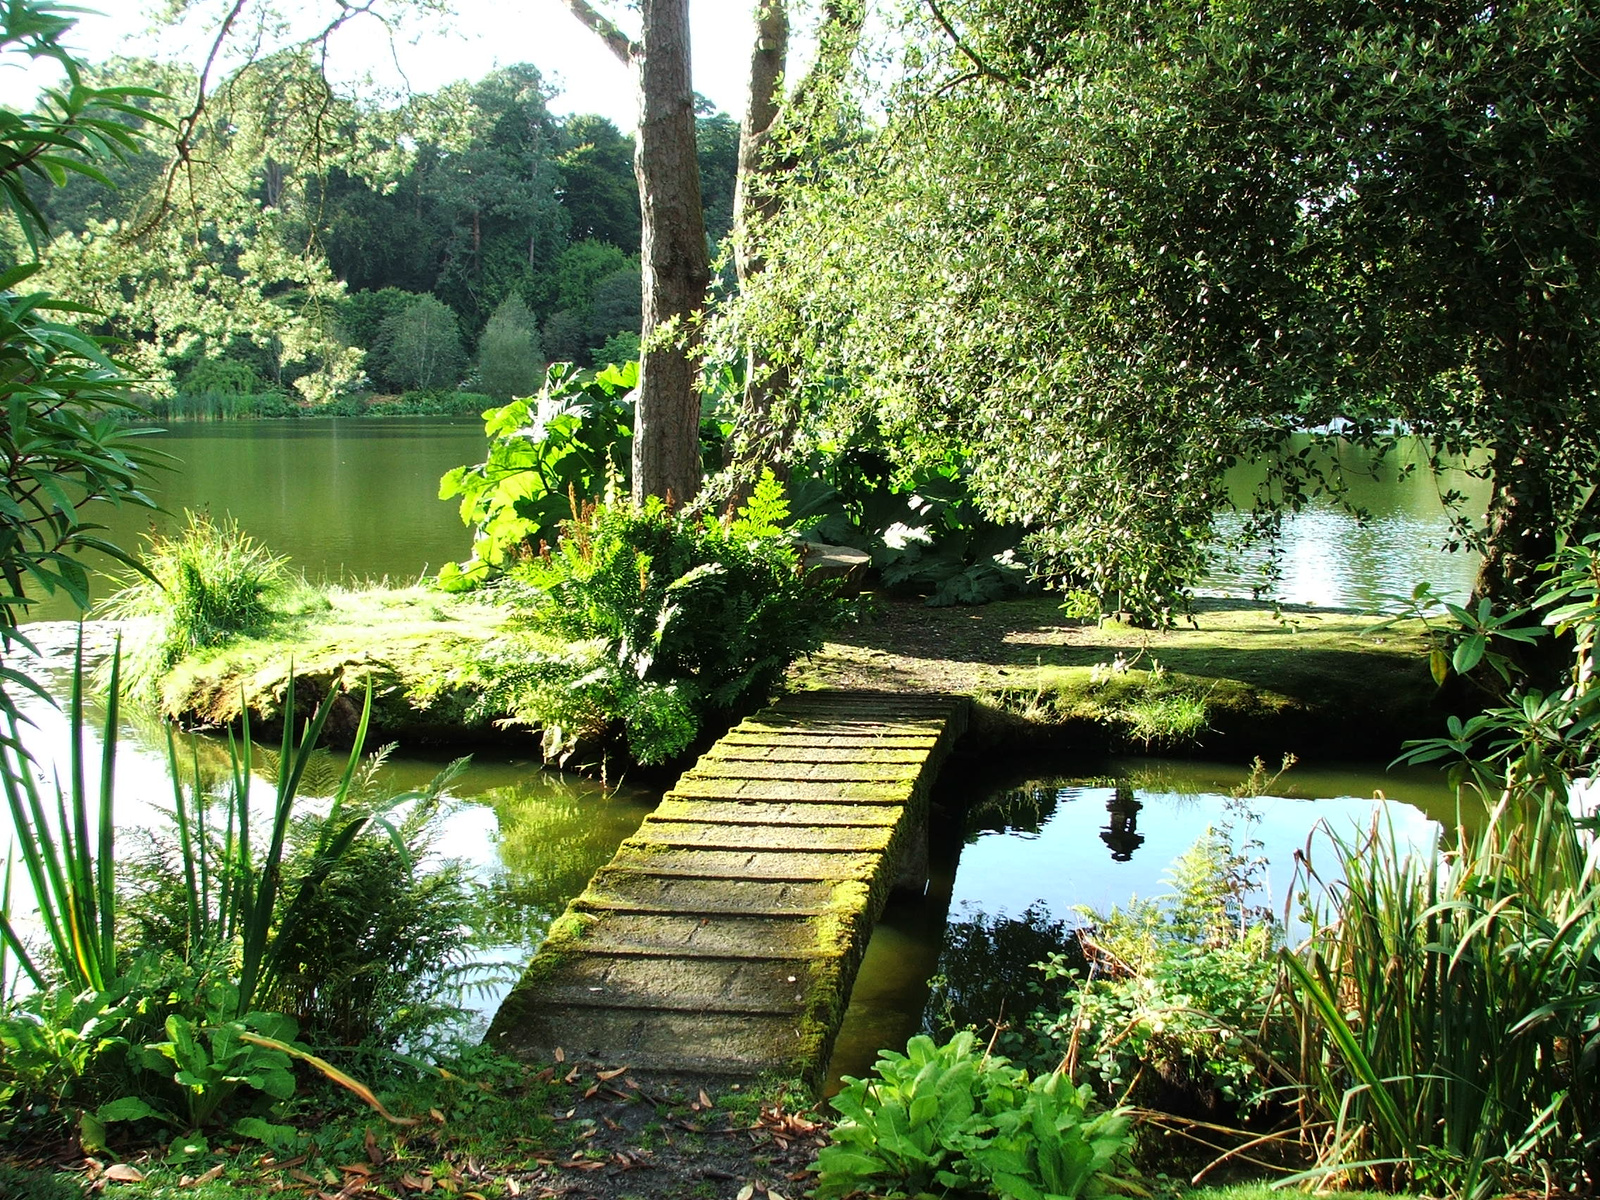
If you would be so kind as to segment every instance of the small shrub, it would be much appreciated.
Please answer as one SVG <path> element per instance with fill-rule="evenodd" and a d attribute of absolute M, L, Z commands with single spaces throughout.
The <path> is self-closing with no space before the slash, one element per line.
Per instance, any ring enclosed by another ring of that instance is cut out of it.
<path fill-rule="evenodd" d="M 1127 1181 L 1128 1117 L 1119 1111 L 1096 1111 L 1088 1088 L 1076 1089 L 1059 1073 L 1032 1079 L 1003 1059 L 980 1053 L 973 1033 L 961 1032 L 941 1047 L 924 1035 L 912 1038 L 904 1054 L 886 1051 L 875 1065 L 875 1079 L 850 1079 L 831 1103 L 842 1117 L 817 1159 L 817 1200 L 829 1200 L 862 1191 L 896 1197 L 960 1191 L 1029 1200 L 1104 1196 L 1111 1193 L 1140 1194 L 1143 1190 Z"/>
<path fill-rule="evenodd" d="M 33 989 L 20 999 L 7 978 L 0 985 L 0 1093 L 9 1108 L 44 1114 L 39 1124 L 59 1123 L 74 1112 L 85 1148 L 103 1147 L 108 1122 L 157 1122 L 179 1132 L 234 1118 L 233 1132 L 250 1137 L 269 1136 L 276 1127 L 262 1117 L 294 1093 L 293 1061 L 303 1061 L 378 1105 L 370 1093 L 298 1044 L 294 1018 L 265 1010 L 293 973 L 299 933 L 324 899 L 320 889 L 379 811 L 351 803 L 371 699 L 324 817 L 289 872 L 283 862 L 296 799 L 332 704 L 325 701 L 296 742 L 292 684 L 287 695 L 274 801 L 265 831 L 251 796 L 252 741 L 231 742 L 230 787 L 218 814 L 198 784 L 190 796 L 175 785 L 173 797 L 178 913 L 168 925 L 176 933 L 169 945 L 134 948 L 125 909 L 137 904 L 121 890 L 126 877 L 116 847 L 114 755 L 118 737 L 117 660 L 113 658 L 104 736 L 106 767 L 97 798 L 84 787 L 84 739 L 70 739 L 71 796 L 59 792 L 53 815 L 41 800 L 33 771 L 22 769 L 14 741 L 0 743 L 0 781 L 36 900 L 46 955 L 32 952 L 1 903 L 0 940 Z M 81 658 L 73 687 L 71 719 L 75 732 L 83 717 Z"/>
<path fill-rule="evenodd" d="M 1206 834 L 1169 869 L 1172 892 L 1156 901 L 1137 901 L 1106 913 L 1083 910 L 1092 925 L 1080 934 L 1073 961 L 1055 953 L 1044 965 L 1047 980 L 1077 978 L 1080 986 L 1065 1010 L 1036 1012 L 1032 1024 L 1057 1042 L 1067 1072 L 1088 1077 L 1104 1097 L 1121 1098 L 1131 1093 L 1151 1107 L 1235 1119 L 1250 1114 L 1276 1082 L 1263 1069 L 1269 1048 L 1287 1057 L 1291 1053 L 1287 1024 L 1270 1012 L 1279 973 L 1277 952 L 1282 936 L 1269 911 L 1255 903 L 1263 861 L 1253 856 L 1254 842 L 1236 846 L 1233 822 L 1252 819 L 1247 808 L 1235 801 L 1228 822 Z"/>
<path fill-rule="evenodd" d="M 837 603 L 802 581 L 796 550 L 774 532 L 786 517 L 781 490 L 769 474 L 733 524 L 670 514 L 659 501 L 591 507 L 566 524 L 558 547 L 514 570 L 507 593 L 520 613 L 527 633 L 504 642 L 484 667 L 490 680 L 486 704 L 545 731 L 546 756 L 563 762 L 580 743 L 603 737 L 614 724 L 624 728 L 630 753 L 641 763 L 660 763 L 682 752 L 693 741 L 708 711 L 724 710 L 770 689 L 797 654 L 819 646 L 822 631 L 835 614 Z"/>
<path fill-rule="evenodd" d="M 236 520 L 214 521 L 208 514 L 185 511 L 185 526 L 177 535 L 152 535 L 142 561 L 149 576 L 135 576 L 101 606 L 104 616 L 147 623 L 148 627 L 131 657 L 127 677 L 131 689 L 151 685 L 172 665 L 193 651 L 221 645 L 235 636 L 258 633 L 269 627 L 279 613 L 275 603 L 285 596 L 291 582 L 285 559 L 274 555 L 239 528 Z"/>

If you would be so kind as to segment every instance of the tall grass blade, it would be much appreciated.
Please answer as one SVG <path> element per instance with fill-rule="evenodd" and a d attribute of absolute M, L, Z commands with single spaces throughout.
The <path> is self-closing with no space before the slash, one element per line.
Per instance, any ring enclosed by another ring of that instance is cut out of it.
<path fill-rule="evenodd" d="M 165 728 L 169 769 L 173 790 L 174 818 L 178 833 L 179 851 L 185 881 L 185 908 L 187 932 L 187 948 L 191 950 L 202 944 L 204 933 L 202 913 L 208 907 L 203 878 L 206 855 L 202 830 L 198 838 L 184 794 L 172 725 L 168 723 Z M 197 813 L 205 807 L 199 793 L 198 768 L 196 772 L 195 808 Z"/>
<path fill-rule="evenodd" d="M 97 849 L 96 888 L 100 921 L 98 950 L 96 954 L 103 981 L 115 975 L 117 957 L 115 935 L 116 920 L 114 798 L 116 750 L 119 738 L 118 724 L 121 654 L 121 639 L 119 635 L 114 648 L 107 697 L 107 711 L 104 725 L 99 803 L 99 833 Z"/>
<path fill-rule="evenodd" d="M 1391 1138 L 1404 1139 L 1404 1126 L 1397 1106 L 1330 992 L 1317 977 L 1312 974 L 1298 956 L 1288 951 L 1282 951 L 1282 959 L 1293 981 L 1318 1012 L 1329 1035 L 1334 1041 L 1349 1067 L 1372 1100 Z"/>

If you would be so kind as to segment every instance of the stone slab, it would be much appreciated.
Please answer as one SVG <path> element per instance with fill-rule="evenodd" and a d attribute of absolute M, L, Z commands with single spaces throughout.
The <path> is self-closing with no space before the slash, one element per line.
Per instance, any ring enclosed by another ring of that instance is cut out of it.
<path fill-rule="evenodd" d="M 615 956 L 604 953 L 586 953 L 566 961 L 546 978 L 541 990 L 551 1003 L 602 1007 L 653 1008 L 665 1011 L 781 1014 L 798 1011 L 821 965 L 813 960 L 769 960 L 675 956 Z"/>
<path fill-rule="evenodd" d="M 921 764 L 928 756 L 928 748 L 882 748 L 870 742 L 854 747 L 820 746 L 792 746 L 785 744 L 728 743 L 723 741 L 701 758 L 697 768 L 709 770 L 715 764 L 742 761 L 757 761 L 795 763 L 872 763 Z"/>
<path fill-rule="evenodd" d="M 816 719 L 800 714 L 789 716 L 768 716 L 749 718 L 737 727 L 738 731 L 747 734 L 798 732 L 820 737 L 855 737 L 924 736 L 937 738 L 943 730 L 943 723 L 937 719 L 895 721 L 871 720 Z"/>
<path fill-rule="evenodd" d="M 667 795 L 679 799 L 734 799 L 759 801 L 873 804 L 901 807 L 906 803 L 908 788 L 904 781 L 824 781 L 706 778 L 685 776 Z"/>
<path fill-rule="evenodd" d="M 769 914 L 763 916 L 689 913 L 677 914 L 626 912 L 608 912 L 591 927 L 585 939 L 585 948 L 599 953 L 673 955 L 703 957 L 773 959 L 803 959 L 818 955 L 817 935 L 805 913 Z"/>
<path fill-rule="evenodd" d="M 867 853 L 776 850 L 699 850 L 671 847 L 655 847 L 631 839 L 622 845 L 613 861 L 616 866 L 662 876 L 687 876 L 715 879 L 764 879 L 800 881 L 857 880 L 870 879 L 878 865 L 879 854 Z"/>
<path fill-rule="evenodd" d="M 794 1070 L 804 1045 L 798 1023 L 791 1017 L 766 1014 L 716 1014 L 617 1009 L 552 1004 L 541 1008 L 522 1029 L 508 1032 L 501 1044 L 515 1053 L 548 1061 L 556 1048 L 562 1048 L 567 1061 L 603 1067 L 630 1066 L 657 1070 L 741 1076 Z"/>
<path fill-rule="evenodd" d="M 831 825 L 789 826 L 768 823 L 713 823 L 701 821 L 664 819 L 653 814 L 639 829 L 635 839 L 653 844 L 695 849 L 710 849 L 780 851 L 881 851 L 887 848 L 894 827 L 886 825 L 862 826 Z"/>
<path fill-rule="evenodd" d="M 778 802 L 747 799 L 722 800 L 685 798 L 670 792 L 651 815 L 658 820 L 694 820 L 711 823 L 784 825 L 810 829 L 834 826 L 883 826 L 897 824 L 902 805 L 809 801 Z"/>
<path fill-rule="evenodd" d="M 820 762 L 786 762 L 775 763 L 742 761 L 708 762 L 703 759 L 683 777 L 690 780 L 708 778 L 835 782 L 911 782 L 917 779 L 922 769 L 922 763 Z"/>
<path fill-rule="evenodd" d="M 718 747 L 729 746 L 781 745 L 788 747 L 842 748 L 863 747 L 894 749 L 930 750 L 938 740 L 938 735 L 932 733 L 915 735 L 881 734 L 870 732 L 842 734 L 817 734 L 798 728 L 785 730 L 746 731 L 742 728 L 734 728 L 717 743 Z"/>
<path fill-rule="evenodd" d="M 743 879 L 709 879 L 657 876 L 621 869 L 614 865 L 601 869 L 577 903 L 581 908 L 647 913 L 711 915 L 724 914 L 775 915 L 817 915 L 827 910 L 833 895 L 833 885 L 827 881 L 792 881 Z"/>

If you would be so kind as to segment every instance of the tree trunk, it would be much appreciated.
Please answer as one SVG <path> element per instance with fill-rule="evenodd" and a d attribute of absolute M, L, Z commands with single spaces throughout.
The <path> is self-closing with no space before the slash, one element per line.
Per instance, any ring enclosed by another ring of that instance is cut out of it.
<path fill-rule="evenodd" d="M 751 57 L 746 110 L 741 128 L 738 152 L 735 198 L 735 267 L 740 286 L 764 265 L 753 232 L 779 211 L 780 199 L 772 183 L 770 168 L 763 162 L 763 153 L 779 110 L 779 84 L 785 70 L 789 30 L 785 0 L 758 0 L 756 15 L 756 37 Z"/>
<path fill-rule="evenodd" d="M 1522 439 L 1497 447 L 1486 521 L 1485 553 L 1473 586 L 1473 601 L 1487 597 L 1500 612 L 1531 605 L 1548 576 L 1537 569 L 1554 556 L 1558 538 L 1556 504 L 1544 469 L 1527 455 Z M 1535 687 L 1547 690 L 1559 689 L 1571 664 L 1572 638 L 1548 636 L 1530 645 L 1497 639 L 1494 648 L 1512 661 Z M 1542 434 L 1530 427 L 1523 437 L 1536 441 Z"/>
<path fill-rule="evenodd" d="M 789 28 L 785 0 L 756 0 L 756 37 L 751 58 L 746 111 L 740 134 L 735 201 L 735 268 L 742 289 L 766 267 L 761 246 L 765 228 L 783 212 L 783 180 L 796 163 L 773 156 L 769 144 L 785 108 L 779 89 L 785 70 Z M 744 394 L 732 438 L 731 485 L 726 505 L 729 512 L 745 501 L 763 469 L 768 468 L 787 483 L 790 451 L 798 418 L 791 401 L 791 372 L 786 362 L 775 361 L 754 338 L 748 346 Z M 799 113 L 792 119 L 802 126 L 814 115 L 810 106 L 832 102 L 826 86 L 840 81 L 858 40 L 864 11 L 858 0 L 828 0 L 816 60 L 790 103 Z"/>
<path fill-rule="evenodd" d="M 775 166 L 765 152 L 782 103 L 779 88 L 786 66 L 789 29 L 785 0 L 757 0 L 755 38 L 750 61 L 746 109 L 740 131 L 735 192 L 734 263 L 741 290 L 765 267 L 760 245 L 763 227 L 780 213 L 782 205 Z M 758 341 L 752 340 L 748 346 L 743 396 L 732 437 L 731 485 L 724 507 L 731 513 L 747 500 L 762 469 L 769 466 L 787 483 L 787 446 L 792 437 L 791 423 L 779 415 L 791 384 L 787 366 L 773 363 Z"/>
<path fill-rule="evenodd" d="M 695 497 L 701 482 L 698 318 L 710 283 L 696 149 L 687 0 L 641 0 L 642 35 L 631 51 L 639 69 L 640 117 L 635 159 L 642 221 L 643 326 L 633 448 L 633 495 L 637 501 L 653 494 L 680 505 Z"/>
<path fill-rule="evenodd" d="M 1556 546 L 1555 531 L 1550 525 L 1552 508 L 1545 488 L 1514 447 L 1496 450 L 1496 464 L 1486 522 L 1485 553 L 1473 587 L 1474 598 L 1488 597 L 1501 609 L 1523 606 L 1532 600 L 1540 582 L 1536 569 L 1550 558 Z"/>

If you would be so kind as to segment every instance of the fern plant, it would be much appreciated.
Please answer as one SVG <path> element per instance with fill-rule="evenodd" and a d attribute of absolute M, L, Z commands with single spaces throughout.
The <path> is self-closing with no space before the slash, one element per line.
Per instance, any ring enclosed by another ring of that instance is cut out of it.
<path fill-rule="evenodd" d="M 839 606 L 826 592 L 805 585 L 798 553 L 781 532 L 788 513 L 781 489 L 769 473 L 731 523 L 670 513 L 659 500 L 583 507 L 564 525 L 558 545 L 513 571 L 508 592 L 521 617 L 521 628 L 492 651 L 486 665 L 488 704 L 544 731 L 546 757 L 564 763 L 578 747 L 620 727 L 632 757 L 645 764 L 663 762 L 686 750 L 711 712 L 730 709 L 771 689 L 797 654 L 816 648 Z"/>

